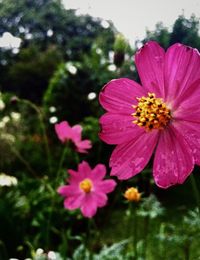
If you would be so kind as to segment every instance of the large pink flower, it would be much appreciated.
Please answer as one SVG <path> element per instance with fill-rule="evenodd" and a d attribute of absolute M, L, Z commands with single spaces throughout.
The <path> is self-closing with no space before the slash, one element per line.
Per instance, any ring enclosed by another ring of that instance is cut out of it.
<path fill-rule="evenodd" d="M 75 209 L 80 208 L 83 215 L 89 218 L 93 217 L 96 213 L 98 207 L 104 207 L 107 202 L 107 196 L 106 194 L 111 192 L 115 189 L 116 184 L 114 180 L 102 180 L 105 176 L 106 172 L 106 168 L 103 164 L 99 164 L 92 170 L 87 162 L 84 161 L 78 165 L 78 172 L 72 170 L 68 170 L 70 176 L 69 181 L 69 185 L 65 185 L 58 188 L 58 193 L 64 197 L 65 197 L 64 203 L 64 207 L 70 210 L 74 210 Z"/>
<path fill-rule="evenodd" d="M 82 127 L 80 125 L 76 125 L 72 127 L 71 128 L 67 121 L 63 121 L 60 123 L 55 125 L 55 130 L 60 141 L 64 143 L 70 140 L 73 142 L 78 152 L 83 153 L 87 153 L 87 149 L 89 149 L 92 147 L 91 142 L 90 140 L 81 140 Z"/>
<path fill-rule="evenodd" d="M 200 165 L 200 56 L 197 50 L 181 44 L 175 44 L 168 49 L 166 53 L 156 42 L 150 41 L 141 48 L 136 54 L 135 61 L 140 78 L 142 86 L 134 81 L 124 78 L 112 80 L 105 86 L 100 94 L 100 103 L 108 111 L 100 119 L 102 130 L 99 137 L 108 144 L 118 144 L 113 152 L 110 159 L 111 175 L 116 175 L 120 179 L 127 179 L 142 171 L 154 153 L 153 175 L 157 185 L 163 188 L 166 188 L 172 185 L 183 183 L 192 171 L 195 163 Z"/>

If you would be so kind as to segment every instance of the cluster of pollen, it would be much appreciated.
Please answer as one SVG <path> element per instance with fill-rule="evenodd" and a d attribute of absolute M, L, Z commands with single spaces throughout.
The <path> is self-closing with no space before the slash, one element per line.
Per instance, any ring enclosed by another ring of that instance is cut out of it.
<path fill-rule="evenodd" d="M 155 129 L 164 129 L 164 128 L 169 122 L 171 118 L 171 115 L 170 110 L 166 105 L 161 98 L 156 98 L 155 94 L 153 93 L 148 93 L 147 97 L 136 98 L 138 102 L 138 104 L 133 106 L 134 109 L 135 107 L 135 111 L 132 115 L 137 119 L 132 122 L 139 126 L 143 127 L 148 131 Z"/>
<path fill-rule="evenodd" d="M 91 190 L 93 186 L 92 181 L 91 180 L 86 178 L 85 180 L 84 178 L 84 180 L 80 182 L 79 186 L 81 190 L 82 190 L 86 193 L 89 193 Z"/>

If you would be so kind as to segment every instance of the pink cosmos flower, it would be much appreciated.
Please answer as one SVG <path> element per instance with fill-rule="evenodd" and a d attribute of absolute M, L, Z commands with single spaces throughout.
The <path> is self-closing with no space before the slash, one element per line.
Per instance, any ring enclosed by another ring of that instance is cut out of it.
<path fill-rule="evenodd" d="M 70 176 L 69 181 L 69 185 L 65 185 L 58 188 L 58 192 L 61 196 L 65 197 L 64 203 L 64 207 L 70 210 L 74 210 L 75 209 L 80 208 L 83 215 L 89 218 L 93 217 L 96 213 L 98 207 L 104 207 L 107 202 L 107 195 L 105 194 L 112 192 L 116 186 L 116 182 L 113 180 L 103 180 L 106 173 L 106 169 L 103 164 L 99 164 L 92 170 L 87 162 L 84 161 L 78 165 L 78 172 L 72 170 L 68 170 Z"/>
<path fill-rule="evenodd" d="M 100 94 L 100 103 L 108 111 L 100 119 L 102 130 L 100 134 L 100 138 L 107 143 L 117 145 L 112 154 L 110 159 L 111 175 L 118 176 L 120 180 L 130 178 L 143 170 L 154 153 L 153 174 L 156 184 L 162 188 L 166 188 L 172 185 L 183 183 L 192 171 L 195 163 L 200 165 L 200 56 L 198 50 L 179 44 L 174 44 L 165 52 L 156 42 L 150 41 L 141 48 L 136 54 L 135 61 L 141 81 L 141 85 L 133 81 L 126 78 L 117 79 L 111 81 L 105 86 Z"/>
<path fill-rule="evenodd" d="M 64 143 L 70 140 L 73 142 L 78 152 L 83 153 L 87 153 L 87 149 L 90 149 L 92 146 L 91 141 L 86 139 L 87 140 L 81 140 L 82 127 L 80 125 L 76 125 L 72 127 L 71 128 L 67 121 L 62 121 L 61 123 L 57 124 L 55 124 L 55 130 L 58 137 L 62 143 Z"/>

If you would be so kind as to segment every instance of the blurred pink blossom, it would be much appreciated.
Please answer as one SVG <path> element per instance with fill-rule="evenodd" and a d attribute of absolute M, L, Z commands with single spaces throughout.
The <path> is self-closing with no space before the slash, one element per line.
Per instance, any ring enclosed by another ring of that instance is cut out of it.
<path fill-rule="evenodd" d="M 176 184 L 182 184 L 190 174 L 194 168 L 194 164 L 200 165 L 200 55 L 198 50 L 192 48 L 178 43 L 171 46 L 166 52 L 155 41 L 150 41 L 143 46 L 135 55 L 135 62 L 141 81 L 141 85 L 131 80 L 124 78 L 113 80 L 107 83 L 100 94 L 100 104 L 108 111 L 100 119 L 102 130 L 100 134 L 100 138 L 107 143 L 117 145 L 112 154 L 110 159 L 111 175 L 117 176 L 120 180 L 130 178 L 142 171 L 149 161 L 153 153 L 154 154 L 153 175 L 156 183 L 159 187 L 166 188 Z"/>
<path fill-rule="evenodd" d="M 70 140 L 74 143 L 75 146 L 77 151 L 81 153 L 87 153 L 87 149 L 90 149 L 92 146 L 91 141 L 87 139 L 85 140 L 81 140 L 82 128 L 80 125 L 75 125 L 72 127 L 69 125 L 67 121 L 62 121 L 61 123 L 57 124 L 55 124 L 55 130 L 58 137 L 62 143 L 65 143 Z"/>
<path fill-rule="evenodd" d="M 84 161 L 78 165 L 78 170 L 77 172 L 73 170 L 68 170 L 70 176 L 69 181 L 69 185 L 65 185 L 58 188 L 58 193 L 65 198 L 64 203 L 64 207 L 70 210 L 78 209 L 79 208 L 84 216 L 89 218 L 93 217 L 96 213 L 98 207 L 104 207 L 107 203 L 107 199 L 108 199 L 106 194 L 112 192 L 116 186 L 116 182 L 113 180 L 103 180 L 106 174 L 106 168 L 103 164 L 99 164 L 92 170 L 87 162 Z"/>

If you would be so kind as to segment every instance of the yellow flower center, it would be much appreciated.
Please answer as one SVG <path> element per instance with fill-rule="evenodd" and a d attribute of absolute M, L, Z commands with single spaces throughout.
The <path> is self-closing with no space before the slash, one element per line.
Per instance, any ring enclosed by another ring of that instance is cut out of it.
<path fill-rule="evenodd" d="M 137 188 L 130 187 L 132 188 L 128 188 L 124 194 L 124 197 L 129 201 L 133 201 L 137 202 L 139 201 L 141 197 L 141 193 L 139 193 Z"/>
<path fill-rule="evenodd" d="M 156 98 L 155 94 L 153 93 L 148 93 L 148 96 L 146 97 L 137 98 L 138 102 L 137 106 L 133 106 L 134 109 L 135 107 L 135 111 L 132 115 L 137 119 L 132 122 L 139 126 L 143 127 L 148 131 L 155 129 L 164 129 L 164 128 L 169 122 L 171 118 L 171 111 L 163 101 L 162 98 Z"/>
<path fill-rule="evenodd" d="M 91 180 L 86 178 L 85 180 L 84 178 L 84 180 L 80 182 L 79 186 L 81 190 L 82 190 L 86 193 L 89 193 L 91 190 L 93 186 L 92 181 Z"/>

